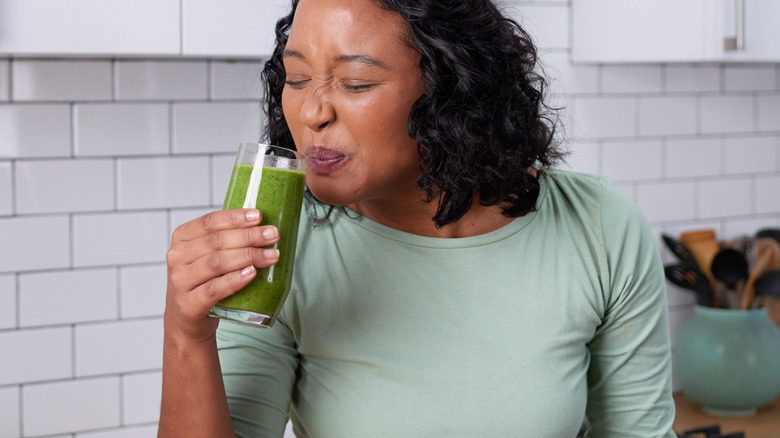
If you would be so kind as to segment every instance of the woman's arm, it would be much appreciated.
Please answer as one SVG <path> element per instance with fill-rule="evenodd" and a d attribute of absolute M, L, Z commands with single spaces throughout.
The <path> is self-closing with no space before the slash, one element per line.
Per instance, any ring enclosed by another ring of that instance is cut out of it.
<path fill-rule="evenodd" d="M 208 317 L 208 312 L 217 301 L 239 290 L 256 276 L 256 268 L 270 266 L 278 260 L 278 252 L 262 249 L 278 240 L 278 231 L 272 227 L 258 227 L 261 217 L 256 209 L 217 211 L 181 225 L 173 234 L 171 247 L 167 254 L 168 268 L 168 281 L 164 322 L 163 373 L 162 398 L 158 437 L 233 437 L 234 433 L 229 414 L 217 351 L 216 334 L 218 320 Z"/>
<path fill-rule="evenodd" d="M 671 382 L 671 355 L 665 282 L 660 257 L 650 229 L 638 208 L 608 184 L 604 189 L 602 203 L 602 231 L 606 253 L 609 279 L 605 313 L 602 322 L 589 346 L 591 361 L 588 374 L 589 394 L 587 414 L 591 427 L 587 436 L 604 437 L 670 438 L 675 436 L 672 427 L 674 416 Z"/>
<path fill-rule="evenodd" d="M 166 329 L 163 351 L 163 383 L 161 411 L 158 433 L 158 437 L 234 437 L 234 432 L 230 419 L 214 336 L 204 341 L 196 342 L 177 339 L 173 336 L 168 334 Z"/>

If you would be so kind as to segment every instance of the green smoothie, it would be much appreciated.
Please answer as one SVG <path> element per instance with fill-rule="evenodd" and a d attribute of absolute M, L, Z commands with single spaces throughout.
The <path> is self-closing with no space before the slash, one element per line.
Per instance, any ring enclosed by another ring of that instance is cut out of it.
<path fill-rule="evenodd" d="M 261 225 L 274 225 L 279 229 L 280 239 L 275 245 L 268 247 L 280 249 L 280 258 L 276 264 L 268 268 L 259 269 L 255 278 L 241 290 L 217 303 L 218 307 L 246 310 L 265 315 L 274 316 L 278 314 L 289 291 L 292 276 L 300 215 L 304 188 L 304 172 L 263 166 L 256 205 L 263 215 Z M 233 170 L 228 191 L 222 209 L 238 209 L 243 208 L 252 169 L 249 165 L 236 165 Z"/>

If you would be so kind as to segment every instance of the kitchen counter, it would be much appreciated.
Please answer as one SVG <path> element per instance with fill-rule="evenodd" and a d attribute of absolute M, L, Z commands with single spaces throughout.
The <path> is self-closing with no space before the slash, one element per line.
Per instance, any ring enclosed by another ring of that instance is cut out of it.
<path fill-rule="evenodd" d="M 699 405 L 689 400 L 681 393 L 675 393 L 674 398 L 677 411 L 673 429 L 680 435 L 686 430 L 712 425 L 719 424 L 721 428 L 721 433 L 725 434 L 740 431 L 745 432 L 745 438 L 780 438 L 780 397 L 776 398 L 772 403 L 759 409 L 755 415 L 739 417 L 715 416 L 701 412 Z M 701 433 L 695 437 L 702 437 Z"/>

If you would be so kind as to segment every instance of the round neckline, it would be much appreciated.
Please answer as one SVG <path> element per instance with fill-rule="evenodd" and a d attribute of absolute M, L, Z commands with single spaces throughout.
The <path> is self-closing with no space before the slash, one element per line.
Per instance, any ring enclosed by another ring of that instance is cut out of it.
<path fill-rule="evenodd" d="M 474 236 L 455 238 L 447 238 L 423 236 L 399 230 L 380 223 L 362 216 L 355 217 L 351 214 L 358 214 L 348 210 L 336 209 L 332 212 L 348 223 L 356 225 L 383 238 L 393 240 L 407 245 L 437 249 L 456 248 L 467 248 L 491 244 L 505 239 L 518 232 L 530 224 L 538 213 L 548 191 L 546 177 L 543 173 L 540 177 L 540 192 L 536 204 L 536 209 L 523 216 L 514 219 L 504 226 L 490 232 Z"/>

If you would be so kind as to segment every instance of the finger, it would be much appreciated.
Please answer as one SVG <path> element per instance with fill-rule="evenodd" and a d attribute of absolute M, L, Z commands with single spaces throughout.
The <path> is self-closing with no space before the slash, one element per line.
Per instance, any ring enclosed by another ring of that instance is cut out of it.
<path fill-rule="evenodd" d="M 244 228 L 259 225 L 261 218 L 260 210 L 255 209 L 233 209 L 229 210 L 220 210 L 209 213 L 191 221 L 185 223 L 180 226 L 173 232 L 172 242 L 183 241 L 189 241 L 214 232 L 234 228 Z"/>
<path fill-rule="evenodd" d="M 279 233 L 277 228 L 273 226 L 266 226 L 258 227 L 253 227 L 223 230 L 202 236 L 193 240 L 178 243 L 169 250 L 168 258 L 169 264 L 189 264 L 202 257 L 220 250 L 253 247 L 264 247 L 276 243 L 279 239 Z"/>
<path fill-rule="evenodd" d="M 198 287 L 188 294 L 189 304 L 186 308 L 193 313 L 187 316 L 193 319 L 206 315 L 213 306 L 219 301 L 227 297 L 240 290 L 255 278 L 257 272 L 255 267 L 251 265 L 242 269 L 234 271 L 212 279 Z"/>
<path fill-rule="evenodd" d="M 179 290 L 192 290 L 215 278 L 243 268 L 250 265 L 259 268 L 269 267 L 278 261 L 279 253 L 277 249 L 250 247 L 246 248 L 223 250 L 208 254 L 196 260 L 192 263 L 181 267 L 171 274 L 171 279 Z"/>

